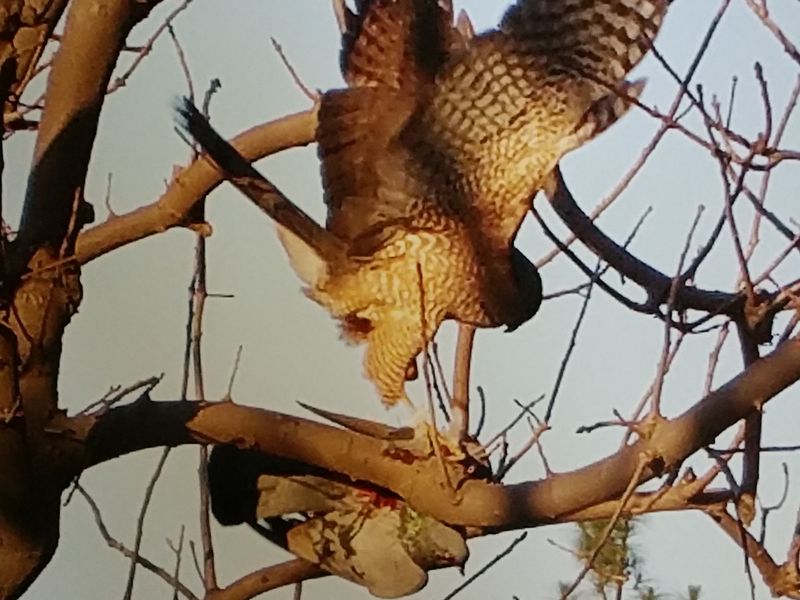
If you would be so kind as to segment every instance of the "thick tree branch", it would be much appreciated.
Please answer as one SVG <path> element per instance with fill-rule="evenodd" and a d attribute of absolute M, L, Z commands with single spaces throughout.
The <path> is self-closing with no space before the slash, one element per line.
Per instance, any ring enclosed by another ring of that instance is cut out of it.
<path fill-rule="evenodd" d="M 317 566 L 300 559 L 295 559 L 286 562 L 263 568 L 242 577 L 224 588 L 211 591 L 206 595 L 204 600 L 248 600 L 260 594 L 288 585 L 328 575 Z"/>
<path fill-rule="evenodd" d="M 42 429 L 58 408 L 58 379 L 64 330 L 81 299 L 80 275 L 74 265 L 60 261 L 72 252 L 74 238 L 87 217 L 82 208 L 82 190 L 107 82 L 129 29 L 148 13 L 155 1 L 132 2 L 127 0 L 72 0 L 61 45 L 54 60 L 45 97 L 46 106 L 38 137 L 19 232 L 6 262 L 3 277 L 6 294 L 3 304 L 3 321 L 16 338 L 16 344 L 3 344 L 1 359 L 17 366 L 18 391 L 23 416 L 0 424 L 0 471 L 9 475 L 0 494 L 0 598 L 18 598 L 52 558 L 59 540 L 60 494 L 69 479 L 70 459 Z M 37 46 L 29 49 L 34 62 L 53 23 L 44 22 L 42 27 L 30 30 L 39 35 Z M 58 1 L 41 3 L 60 13 Z"/>
<path fill-rule="evenodd" d="M 641 481 L 668 473 L 693 453 L 712 442 L 716 436 L 800 379 L 800 340 L 791 339 L 674 419 L 655 424 L 651 434 L 607 457 L 576 471 L 555 475 L 545 480 L 502 486 L 479 481 L 467 481 L 456 495 L 450 492 L 436 460 L 403 461 L 392 453 L 387 442 L 299 418 L 231 403 L 152 402 L 145 400 L 112 409 L 99 417 L 85 415 L 54 422 L 54 428 L 85 444 L 83 468 L 144 448 L 192 443 L 227 443 L 306 463 L 395 491 L 417 509 L 445 522 L 501 529 L 522 528 L 558 521 L 565 515 L 619 496 L 626 488 L 642 456 L 650 459 Z"/>
<path fill-rule="evenodd" d="M 552 189 L 548 190 L 548 196 L 554 210 L 570 230 L 591 250 L 600 258 L 625 277 L 640 285 L 647 292 L 649 306 L 655 311 L 659 305 L 667 302 L 673 278 L 647 264 L 634 256 L 603 233 L 580 208 L 568 188 L 559 171 L 555 173 L 556 182 Z M 742 310 L 743 296 L 719 291 L 703 290 L 690 286 L 681 286 L 677 291 L 675 310 L 696 309 L 715 314 L 740 315 Z"/>
<path fill-rule="evenodd" d="M 180 171 L 160 198 L 155 202 L 124 215 L 111 217 L 106 221 L 81 233 L 77 240 L 76 257 L 79 263 L 84 264 L 119 247 L 149 236 L 183 224 L 191 208 L 224 180 L 220 172 L 205 160 L 199 159 Z M 233 144 L 246 159 L 253 161 L 288 148 L 306 145 L 313 142 L 316 128 L 316 108 L 290 115 L 252 128 L 234 138 Z"/>
<path fill-rule="evenodd" d="M 74 0 L 68 13 L 64 32 L 49 75 L 44 109 L 35 148 L 33 165 L 28 182 L 28 188 L 20 225 L 19 239 L 23 248 L 33 248 L 44 242 L 59 246 L 67 235 L 77 198 L 80 198 L 97 129 L 98 120 L 112 71 L 129 32 L 134 25 L 144 18 L 159 1 L 132 2 L 128 0 Z"/>

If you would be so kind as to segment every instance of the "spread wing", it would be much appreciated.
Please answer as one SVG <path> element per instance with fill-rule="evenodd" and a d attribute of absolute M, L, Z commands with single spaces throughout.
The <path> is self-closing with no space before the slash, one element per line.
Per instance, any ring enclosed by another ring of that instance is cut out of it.
<path fill-rule="evenodd" d="M 466 223 L 499 250 L 507 249 L 528 209 L 530 200 L 562 156 L 616 122 L 643 88 L 643 82 L 627 82 L 624 78 L 649 50 L 671 0 L 518 0 L 507 12 L 499 27 L 470 39 L 470 28 L 463 23 L 455 27 L 449 0 L 359 0 L 355 14 L 344 9 L 342 67 L 349 89 L 326 93 L 320 107 L 318 137 L 326 199 L 329 208 L 328 229 L 348 240 L 402 218 L 411 201 L 448 203 L 451 214 L 460 214 Z"/>
<path fill-rule="evenodd" d="M 356 12 L 350 12 L 340 0 L 337 5 L 342 31 L 341 68 L 349 88 L 327 92 L 321 100 L 317 136 L 328 215 L 327 228 L 344 239 L 353 239 L 383 223 L 403 218 L 408 201 L 404 153 L 391 151 L 394 141 L 431 92 L 435 77 L 455 47 L 462 42 L 462 34 L 453 25 L 452 7 L 449 0 L 360 0 L 356 2 Z"/>
<path fill-rule="evenodd" d="M 342 12 L 342 48 L 340 56 L 341 69 L 346 82 L 351 87 L 382 85 L 395 89 L 411 90 L 415 80 L 423 82 L 429 81 L 436 73 L 446 57 L 446 48 L 452 41 L 452 5 L 450 0 L 357 0 L 355 13 L 343 6 L 338 10 Z"/>
<path fill-rule="evenodd" d="M 451 199 L 464 214 L 471 214 L 486 234 L 501 244 L 513 238 L 535 192 L 563 154 L 587 141 L 617 120 L 643 88 L 643 82 L 626 82 L 624 78 L 652 46 L 670 0 L 518 0 L 506 13 L 498 29 L 477 35 L 465 50 L 454 53 L 440 69 L 433 92 L 419 117 L 411 120 L 401 136 L 405 146 L 418 154 L 420 164 L 446 165 L 449 172 L 437 175 L 460 192 Z"/>

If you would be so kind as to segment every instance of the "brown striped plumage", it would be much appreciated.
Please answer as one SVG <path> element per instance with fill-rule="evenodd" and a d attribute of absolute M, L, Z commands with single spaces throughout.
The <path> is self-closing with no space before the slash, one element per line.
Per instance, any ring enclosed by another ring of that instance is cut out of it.
<path fill-rule="evenodd" d="M 642 90 L 643 84 L 623 79 L 645 54 L 657 33 L 670 0 L 518 0 L 505 15 L 498 29 L 472 37 L 465 21 L 455 27 L 450 0 L 357 0 L 355 13 L 338 3 L 343 33 L 342 70 L 348 88 L 326 92 L 321 100 L 317 135 L 328 214 L 326 228 L 317 225 L 230 152 L 220 151 L 219 140 L 209 137 L 206 123 L 183 109 L 188 128 L 232 181 L 266 210 L 279 223 L 279 234 L 296 272 L 308 284 L 307 294 L 341 321 L 346 340 L 367 343 L 365 370 L 388 405 L 404 398 L 405 374 L 445 318 L 483 327 L 518 326 L 538 311 L 542 286 L 536 269 L 512 244 L 531 201 L 561 157 L 616 122 Z"/>

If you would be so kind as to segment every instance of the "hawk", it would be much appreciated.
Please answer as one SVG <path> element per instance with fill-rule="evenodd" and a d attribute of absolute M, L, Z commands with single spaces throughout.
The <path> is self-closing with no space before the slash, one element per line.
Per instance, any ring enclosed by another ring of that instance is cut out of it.
<path fill-rule="evenodd" d="M 328 216 L 324 228 L 286 198 L 227 144 L 189 102 L 178 108 L 184 127 L 235 186 L 261 206 L 274 220 L 293 269 L 307 286 L 307 295 L 340 321 L 345 340 L 366 345 L 365 371 L 388 406 L 407 399 L 404 384 L 418 356 L 446 318 L 480 327 L 517 327 L 538 312 L 543 287 L 535 266 L 514 246 L 515 237 L 536 193 L 544 186 L 560 158 L 609 127 L 625 113 L 643 90 L 643 82 L 624 79 L 651 47 L 670 0 L 519 0 L 508 9 L 498 28 L 473 36 L 466 26 L 454 24 L 451 0 L 355 0 L 355 12 L 337 3 L 342 31 L 341 67 L 347 87 L 326 92 L 319 103 L 317 138 Z"/>

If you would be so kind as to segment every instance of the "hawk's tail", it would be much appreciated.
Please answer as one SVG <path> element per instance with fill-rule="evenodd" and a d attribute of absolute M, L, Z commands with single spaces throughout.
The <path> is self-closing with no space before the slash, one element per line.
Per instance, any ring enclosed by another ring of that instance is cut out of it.
<path fill-rule="evenodd" d="M 197 142 L 206 155 L 237 188 L 276 222 L 280 239 L 289 257 L 291 265 L 299 277 L 313 287 L 327 270 L 327 265 L 343 252 L 343 244 L 339 239 L 316 222 L 287 198 L 270 182 L 259 173 L 235 148 L 218 134 L 190 100 L 183 98 L 177 102 L 175 107 L 179 128 Z"/>

